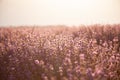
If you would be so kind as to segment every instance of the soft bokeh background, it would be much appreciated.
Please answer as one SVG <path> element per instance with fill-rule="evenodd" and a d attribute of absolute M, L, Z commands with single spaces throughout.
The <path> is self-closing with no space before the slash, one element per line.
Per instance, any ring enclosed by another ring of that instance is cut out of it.
<path fill-rule="evenodd" d="M 120 0 L 0 0 L 0 26 L 7 26 L 12 25 L 16 26 L 21 25 L 59 25 L 57 24 L 72 25 L 89 24 L 110 24 L 120 23 Z"/>

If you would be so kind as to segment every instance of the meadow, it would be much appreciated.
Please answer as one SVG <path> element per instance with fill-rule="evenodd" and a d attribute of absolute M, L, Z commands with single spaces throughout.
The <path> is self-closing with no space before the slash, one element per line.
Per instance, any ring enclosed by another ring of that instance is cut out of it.
<path fill-rule="evenodd" d="M 36 26 L 28 27 L 30 26 L 9 27 L 0 27 L 0 80 L 120 80 L 120 24 L 109 25 L 109 24 L 105 25 L 101 25 L 98 24 L 94 25 L 86 26 L 82 25 L 78 27 L 69 27 L 60 25 L 58 26 L 48 26 L 42 27 Z"/>

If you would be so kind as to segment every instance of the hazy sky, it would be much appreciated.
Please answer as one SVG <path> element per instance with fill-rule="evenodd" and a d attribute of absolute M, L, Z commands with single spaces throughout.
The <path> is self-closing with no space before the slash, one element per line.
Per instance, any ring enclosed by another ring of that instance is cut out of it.
<path fill-rule="evenodd" d="M 120 0 L 0 0 L 0 26 L 18 25 L 55 25 L 60 24 L 71 25 L 88 24 L 105 23 L 112 23 L 110 24 L 116 23 L 120 23 Z"/>

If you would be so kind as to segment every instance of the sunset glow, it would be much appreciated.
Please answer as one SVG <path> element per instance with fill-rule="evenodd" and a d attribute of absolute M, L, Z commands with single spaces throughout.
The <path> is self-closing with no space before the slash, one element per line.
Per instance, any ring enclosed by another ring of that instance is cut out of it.
<path fill-rule="evenodd" d="M 56 25 L 60 24 L 71 25 L 90 24 L 97 24 L 95 23 L 102 24 L 106 24 L 110 23 L 111 24 L 120 23 L 120 1 L 118 0 L 18 0 L 20 1 L 12 0 L 1 0 L 0 3 L 0 26 L 9 25 Z"/>

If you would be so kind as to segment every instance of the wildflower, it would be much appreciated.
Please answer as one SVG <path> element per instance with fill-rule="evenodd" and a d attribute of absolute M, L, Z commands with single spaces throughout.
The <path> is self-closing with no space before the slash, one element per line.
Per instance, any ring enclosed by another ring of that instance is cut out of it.
<path fill-rule="evenodd" d="M 86 72 L 87 76 L 89 80 L 93 80 L 92 71 L 91 67 L 90 69 L 89 67 Z"/>
<path fill-rule="evenodd" d="M 12 67 L 11 70 L 15 70 L 15 67 Z"/>
<path fill-rule="evenodd" d="M 48 80 L 48 77 L 44 74 L 42 74 L 42 76 L 43 80 Z"/>
<path fill-rule="evenodd" d="M 94 54 L 96 54 L 94 55 L 98 54 L 95 50 L 93 53 Z"/>
<path fill-rule="evenodd" d="M 79 65 L 75 67 L 75 72 L 78 74 L 80 74 L 80 66 Z"/>
<path fill-rule="evenodd" d="M 35 63 L 38 64 L 40 63 L 39 60 L 35 60 Z"/>
<path fill-rule="evenodd" d="M 62 77 L 63 74 L 63 68 L 61 67 L 59 67 L 59 72 Z"/>
<path fill-rule="evenodd" d="M 64 61 L 64 65 L 71 65 L 72 64 L 70 58 L 66 57 Z"/>
<path fill-rule="evenodd" d="M 50 70 L 54 70 L 54 69 L 53 65 L 51 65 L 49 66 Z"/>
<path fill-rule="evenodd" d="M 84 54 L 80 54 L 79 56 L 81 60 L 84 60 L 85 59 L 85 55 Z"/>
<path fill-rule="evenodd" d="M 44 61 L 43 60 L 39 61 L 40 60 L 35 60 L 35 63 L 38 65 L 43 66 L 44 65 Z"/>
<path fill-rule="evenodd" d="M 73 62 L 76 64 L 78 64 L 78 61 Z"/>

